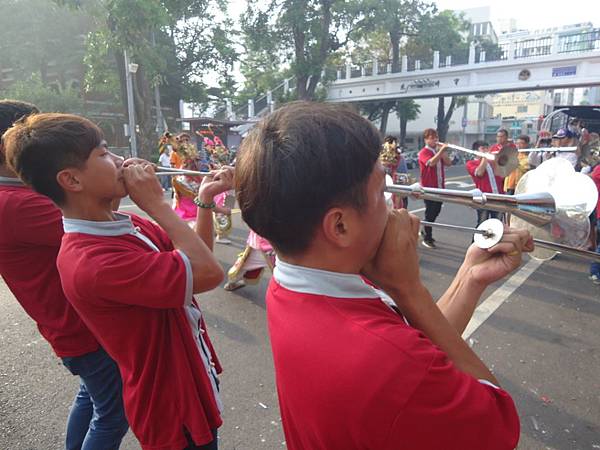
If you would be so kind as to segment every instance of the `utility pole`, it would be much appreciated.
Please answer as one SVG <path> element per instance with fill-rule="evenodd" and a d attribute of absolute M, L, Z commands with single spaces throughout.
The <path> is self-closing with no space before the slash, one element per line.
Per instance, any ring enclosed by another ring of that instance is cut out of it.
<path fill-rule="evenodd" d="M 132 75 L 137 72 L 138 64 L 131 64 L 126 50 L 123 50 L 124 58 L 126 77 L 127 102 L 128 110 L 129 132 L 130 137 L 131 157 L 138 157 L 137 147 L 134 100 L 133 95 L 133 88 Z"/>
<path fill-rule="evenodd" d="M 158 135 L 162 135 L 166 131 L 165 126 L 165 121 L 162 112 L 160 100 L 160 95 L 159 86 L 157 82 L 154 87 L 155 102 L 156 110 L 156 122 L 157 120 L 156 130 Z M 153 46 L 156 47 L 156 41 L 154 32 L 152 32 L 152 38 Z"/>

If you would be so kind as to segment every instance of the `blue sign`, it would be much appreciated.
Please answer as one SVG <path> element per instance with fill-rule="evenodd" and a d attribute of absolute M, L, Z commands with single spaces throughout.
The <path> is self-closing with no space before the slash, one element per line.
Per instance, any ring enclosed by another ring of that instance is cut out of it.
<path fill-rule="evenodd" d="M 571 76 L 576 75 L 576 71 L 577 67 L 575 66 L 568 66 L 564 67 L 554 68 L 552 70 L 552 77 L 556 77 Z"/>

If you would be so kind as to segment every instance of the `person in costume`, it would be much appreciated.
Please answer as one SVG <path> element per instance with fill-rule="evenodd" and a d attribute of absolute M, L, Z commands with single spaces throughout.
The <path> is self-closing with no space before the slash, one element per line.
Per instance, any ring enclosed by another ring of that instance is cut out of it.
<path fill-rule="evenodd" d="M 172 182 L 174 193 L 174 206 L 173 208 L 179 217 L 193 225 L 197 214 L 197 207 L 194 202 L 195 197 L 202 180 L 201 177 L 185 174 L 182 174 L 172 177 Z M 177 162 L 175 167 L 190 170 L 199 170 L 199 157 L 197 149 L 193 143 L 191 143 L 189 135 L 182 133 L 177 138 L 177 146 L 174 153 L 177 153 Z"/>
<path fill-rule="evenodd" d="M 253 285 L 258 283 L 263 272 L 267 268 L 272 271 L 275 265 L 275 252 L 269 241 L 262 237 L 252 230 L 250 230 L 245 249 L 238 256 L 237 260 L 227 273 L 228 280 L 224 287 L 225 290 L 230 291 L 236 290 L 249 284 Z"/>
<path fill-rule="evenodd" d="M 232 220 L 231 215 L 235 200 L 234 191 L 230 191 L 224 192 L 215 197 L 214 201 L 216 206 L 214 210 L 214 226 L 217 236 L 215 242 L 227 245 L 232 243 L 228 237 L 232 227 Z M 214 135 L 212 140 L 207 137 L 204 138 L 204 145 L 209 157 L 209 164 L 211 169 L 215 170 L 223 167 L 229 165 L 230 159 L 229 151 L 218 136 Z"/>

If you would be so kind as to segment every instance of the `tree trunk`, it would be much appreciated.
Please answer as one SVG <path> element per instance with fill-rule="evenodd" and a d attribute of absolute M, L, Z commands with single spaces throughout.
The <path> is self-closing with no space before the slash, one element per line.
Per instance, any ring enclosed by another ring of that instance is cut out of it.
<path fill-rule="evenodd" d="M 440 142 L 446 142 L 447 134 L 449 130 L 449 124 L 453 114 L 456 108 L 457 102 L 457 96 L 451 97 L 451 102 L 449 106 L 448 111 L 445 111 L 445 98 L 440 96 L 438 100 L 437 123 L 437 130 Z"/>
<path fill-rule="evenodd" d="M 408 121 L 405 115 L 400 116 L 400 129 L 399 144 L 400 148 L 404 148 L 405 146 L 405 142 L 407 126 Z"/>
<path fill-rule="evenodd" d="M 394 31 L 390 31 L 390 40 L 392 52 L 392 72 L 396 73 L 400 71 L 400 34 Z"/>
<path fill-rule="evenodd" d="M 140 65 L 134 79 L 134 98 L 136 118 L 136 122 L 140 131 L 137 136 L 139 145 L 138 151 L 139 157 L 150 160 L 153 155 L 156 145 L 156 137 L 155 122 L 152 116 L 153 97 L 149 82 L 145 74 L 144 66 Z"/>
<path fill-rule="evenodd" d="M 385 102 L 382 106 L 382 112 L 381 116 L 380 127 L 379 128 L 382 135 L 386 135 L 387 126 L 388 122 L 389 114 L 394 105 L 395 102 L 391 101 L 392 102 Z"/>

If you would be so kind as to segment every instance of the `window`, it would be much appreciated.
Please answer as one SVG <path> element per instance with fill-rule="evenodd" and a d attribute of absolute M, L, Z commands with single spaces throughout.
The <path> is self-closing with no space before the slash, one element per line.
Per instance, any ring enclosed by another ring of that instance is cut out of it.
<path fill-rule="evenodd" d="M 526 105 L 522 105 L 524 106 L 518 106 L 517 108 L 517 112 L 520 113 L 527 113 L 528 111 L 528 106 Z"/>

